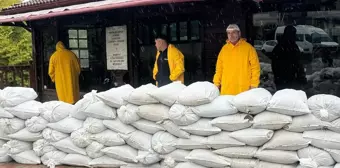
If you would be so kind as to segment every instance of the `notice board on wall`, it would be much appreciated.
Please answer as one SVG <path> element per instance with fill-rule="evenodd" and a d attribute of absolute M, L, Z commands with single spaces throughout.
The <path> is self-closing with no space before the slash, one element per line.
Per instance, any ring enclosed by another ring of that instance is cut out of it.
<path fill-rule="evenodd" d="M 128 26 L 124 25 L 123 26 L 119 26 L 107 27 L 106 30 L 106 44 L 107 64 L 107 69 L 110 70 L 128 70 L 128 60 L 127 39 L 127 27 Z"/>

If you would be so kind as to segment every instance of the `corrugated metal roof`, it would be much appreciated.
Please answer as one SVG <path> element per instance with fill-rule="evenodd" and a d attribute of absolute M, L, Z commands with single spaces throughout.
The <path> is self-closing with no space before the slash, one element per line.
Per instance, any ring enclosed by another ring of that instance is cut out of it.
<path fill-rule="evenodd" d="M 27 2 L 23 2 L 21 3 L 15 4 L 7 8 L 1 9 L 3 10 L 7 10 L 16 8 L 20 8 L 24 7 L 37 5 L 46 4 L 59 1 L 60 0 L 31 0 Z"/>
<path fill-rule="evenodd" d="M 124 8 L 140 6 L 155 5 L 159 4 L 174 3 L 188 2 L 201 1 L 205 0 L 105 0 L 103 1 L 93 2 L 67 6 L 50 9 L 36 11 L 9 15 L 0 15 L 0 23 L 18 22 L 27 21 L 37 20 L 60 16 L 73 15 L 77 14 L 94 12 L 101 11 L 109 10 L 119 8 Z"/>

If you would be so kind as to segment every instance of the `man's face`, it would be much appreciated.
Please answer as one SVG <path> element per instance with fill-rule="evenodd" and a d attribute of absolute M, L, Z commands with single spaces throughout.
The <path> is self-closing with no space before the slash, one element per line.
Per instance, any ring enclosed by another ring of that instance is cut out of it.
<path fill-rule="evenodd" d="M 228 40 L 232 43 L 237 43 L 239 41 L 240 37 L 240 32 L 236 30 L 228 30 L 227 33 L 228 36 Z"/>
<path fill-rule="evenodd" d="M 161 51 L 162 47 L 163 46 L 165 41 L 161 39 L 155 39 L 155 46 L 158 51 Z"/>

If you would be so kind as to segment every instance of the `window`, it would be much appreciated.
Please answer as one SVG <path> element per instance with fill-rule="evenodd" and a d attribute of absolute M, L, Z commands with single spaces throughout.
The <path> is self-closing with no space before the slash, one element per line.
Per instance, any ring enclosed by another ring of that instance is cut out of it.
<path fill-rule="evenodd" d="M 177 41 L 177 24 L 176 23 L 172 23 L 171 25 L 170 23 L 170 40 L 173 41 Z"/>
<path fill-rule="evenodd" d="M 69 43 L 69 47 L 71 51 L 75 53 L 75 55 L 79 58 L 80 62 L 81 68 L 89 68 L 89 58 L 88 39 L 87 30 L 77 29 L 71 29 L 69 30 L 68 31 Z"/>
<path fill-rule="evenodd" d="M 138 34 L 138 40 L 139 44 L 144 45 L 149 45 L 154 43 L 153 38 L 155 36 L 159 34 L 162 34 L 168 36 L 169 40 L 173 43 L 191 41 L 195 41 L 200 40 L 200 22 L 197 20 L 193 20 L 191 21 L 171 22 L 172 23 L 155 24 L 147 25 L 141 24 L 139 25 Z"/>
<path fill-rule="evenodd" d="M 199 21 L 195 20 L 197 21 L 191 21 L 191 40 L 199 40 L 200 37 L 199 32 Z"/>
<path fill-rule="evenodd" d="M 180 22 L 180 31 L 179 29 L 180 33 L 180 40 L 183 41 L 188 40 L 188 33 L 187 35 L 188 31 L 187 22 Z"/>
<path fill-rule="evenodd" d="M 265 50 L 257 46 L 257 51 L 261 65 L 261 82 L 260 86 L 274 93 L 278 90 L 289 88 L 304 90 L 308 97 L 318 94 L 330 94 L 340 96 L 339 72 L 340 62 L 340 46 L 338 42 L 340 38 L 340 17 L 334 17 L 340 10 L 340 0 L 310 1 L 290 1 L 274 0 L 269 2 L 265 1 L 257 4 L 261 8 L 253 14 L 252 27 L 248 27 L 254 30 L 251 35 L 256 40 L 263 40 L 267 41 L 274 40 L 279 40 L 282 35 L 285 31 L 284 30 L 287 25 L 293 25 L 296 30 L 296 44 L 299 49 L 294 51 L 290 50 L 289 43 L 286 43 L 286 49 L 281 51 L 285 53 L 282 53 L 272 53 L 272 47 L 264 46 Z M 287 32 L 293 33 L 287 29 Z M 271 56 L 275 54 L 276 58 Z M 291 46 L 296 47 L 292 43 Z M 275 66 L 271 66 L 274 62 Z"/>

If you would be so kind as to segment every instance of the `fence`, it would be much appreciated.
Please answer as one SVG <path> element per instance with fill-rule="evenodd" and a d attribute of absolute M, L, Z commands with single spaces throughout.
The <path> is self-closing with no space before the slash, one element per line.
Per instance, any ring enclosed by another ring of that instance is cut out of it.
<path fill-rule="evenodd" d="M 0 89 L 2 89 L 7 86 L 16 86 L 27 87 L 31 87 L 33 83 L 34 75 L 32 72 L 31 66 L 29 65 L 20 65 L 18 66 L 0 66 Z"/>

